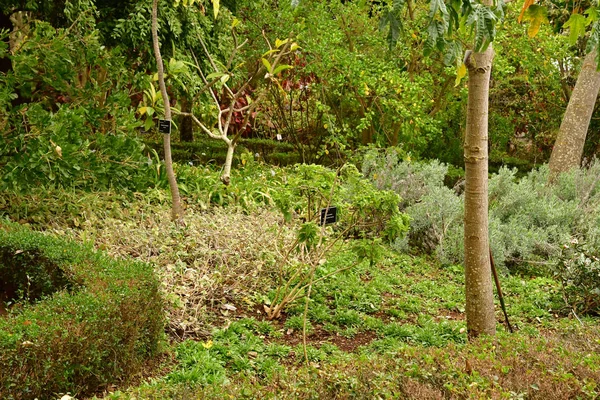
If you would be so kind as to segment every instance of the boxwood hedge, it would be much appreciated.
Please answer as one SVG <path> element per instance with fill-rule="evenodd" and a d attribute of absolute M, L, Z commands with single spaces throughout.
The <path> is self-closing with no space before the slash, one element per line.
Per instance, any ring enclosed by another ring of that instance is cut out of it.
<path fill-rule="evenodd" d="M 83 396 L 96 392 L 109 384 L 124 382 L 140 371 L 145 361 L 157 353 L 164 327 L 163 305 L 158 282 L 150 265 L 128 260 L 116 260 L 89 247 L 31 230 L 19 225 L 0 220 L 0 300 L 9 306 L 8 314 L 0 316 L 0 399 L 54 399 L 60 393 Z"/>

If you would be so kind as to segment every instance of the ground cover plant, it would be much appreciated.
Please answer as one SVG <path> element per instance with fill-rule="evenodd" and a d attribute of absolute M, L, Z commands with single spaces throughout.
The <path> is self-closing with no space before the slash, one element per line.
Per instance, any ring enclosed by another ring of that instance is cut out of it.
<path fill-rule="evenodd" d="M 538 269 L 517 269 L 501 277 L 511 323 L 518 330 L 513 335 L 501 328 L 498 336 L 467 344 L 464 308 L 464 274 L 462 266 L 398 253 L 387 242 L 348 237 L 318 263 L 317 278 L 341 270 L 313 285 L 307 310 L 304 296 L 289 304 L 277 319 L 269 320 L 265 307 L 270 305 L 281 282 L 283 252 L 293 246 L 307 212 L 308 200 L 300 201 L 287 221 L 274 199 L 286 181 L 301 191 L 296 183 L 304 180 L 319 186 L 319 181 L 297 168 L 280 169 L 251 162 L 233 174 L 230 187 L 220 186 L 219 172 L 204 168 L 179 167 L 184 181 L 199 183 L 186 191 L 187 211 L 186 226 L 179 227 L 166 223 L 169 214 L 168 193 L 160 189 L 133 196 L 74 193 L 45 198 L 46 209 L 31 210 L 29 214 L 11 200 L 22 221 L 96 246 L 118 258 L 135 258 L 156 264 L 166 298 L 167 333 L 172 342 L 166 360 L 146 382 L 134 388 L 113 387 L 104 394 L 107 398 L 256 398 L 268 396 L 280 398 L 462 398 L 466 397 L 529 398 L 593 398 L 598 395 L 600 335 L 595 318 L 583 313 L 584 308 L 565 308 L 562 282 L 551 274 L 540 274 Z M 219 192 L 226 201 L 205 201 Z M 54 213 L 55 223 L 39 216 L 48 212 Z M 70 202 L 77 197 L 81 202 L 67 207 L 57 205 Z M 580 259 L 564 253 L 564 263 Z M 205 180 L 189 178 L 199 172 Z M 499 323 L 504 319 L 497 308 Z"/>

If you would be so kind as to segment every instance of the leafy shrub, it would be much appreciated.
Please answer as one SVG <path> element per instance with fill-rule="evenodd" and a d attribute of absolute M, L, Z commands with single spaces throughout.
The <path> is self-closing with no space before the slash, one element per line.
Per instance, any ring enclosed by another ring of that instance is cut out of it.
<path fill-rule="evenodd" d="M 584 238 L 591 248 L 600 248 L 600 162 L 595 162 L 587 169 L 575 170 L 561 176 L 555 185 L 548 185 L 548 171 L 546 165 L 517 180 L 517 171 L 503 168 L 489 179 L 489 226 L 491 246 L 496 264 L 509 267 L 525 268 L 539 272 L 549 272 L 547 267 L 558 260 L 562 244 L 568 242 L 572 236 Z M 363 165 L 363 171 L 380 189 L 392 189 L 404 198 L 403 211 L 411 217 L 411 229 L 407 240 L 396 243 L 400 248 L 436 254 L 442 263 L 461 263 L 463 258 L 463 234 L 462 230 L 463 198 L 461 194 L 443 185 L 447 167 L 437 161 L 426 163 L 401 161 L 393 149 L 382 155 L 375 151 L 367 152 Z"/>
<path fill-rule="evenodd" d="M 306 165 L 302 164 L 294 167 L 284 184 L 285 189 L 273 193 L 273 199 L 288 221 L 295 215 L 306 221 L 316 220 L 320 215 L 321 210 L 329 206 L 336 206 L 338 210 L 338 230 L 348 229 L 347 235 L 362 238 L 372 238 L 380 236 L 388 242 L 392 242 L 398 238 L 402 238 L 408 230 L 409 220 L 405 214 L 399 212 L 400 197 L 394 192 L 387 190 L 379 190 L 363 177 L 356 167 L 347 164 L 340 169 L 337 174 L 333 170 L 317 165 Z"/>
<path fill-rule="evenodd" d="M 28 224 L 37 229 L 47 229 L 51 227 L 80 227 L 85 223 L 91 224 L 109 218 L 122 218 L 138 211 L 142 204 L 135 202 L 135 195 L 131 192 L 118 193 L 112 192 L 89 192 L 78 190 L 52 189 L 44 187 L 30 190 L 25 194 L 8 191 L 0 192 L 0 218 L 8 218 L 23 224 Z M 157 191 L 148 192 L 147 200 L 152 201 L 157 201 L 152 197 Z"/>
<path fill-rule="evenodd" d="M 429 163 L 419 162 L 402 162 L 400 150 L 392 148 L 381 154 L 376 150 L 367 152 L 364 159 L 362 169 L 364 175 L 372 180 L 377 188 L 396 191 L 403 200 L 401 205 L 405 213 L 411 218 L 411 228 L 406 239 L 396 242 L 396 247 L 401 250 L 409 248 L 428 253 L 436 253 L 442 261 L 446 259 L 446 237 L 460 219 L 462 214 L 462 206 L 460 197 L 452 190 L 443 185 L 448 170 L 447 166 L 436 160 Z"/>
<path fill-rule="evenodd" d="M 11 307 L 9 315 L 0 319 L 0 397 L 10 399 L 54 398 L 53 394 L 69 392 L 74 395 L 90 394 L 117 380 L 127 381 L 129 377 L 140 371 L 144 361 L 156 353 L 163 328 L 162 300 L 159 291 L 159 285 L 150 265 L 137 262 L 117 261 L 85 247 L 50 236 L 34 232 L 15 224 L 4 223 L 0 229 L 0 280 L 3 290 L 15 288 L 14 293 L 3 293 L 17 300 L 40 299 L 36 304 L 19 303 Z"/>
<path fill-rule="evenodd" d="M 41 185 L 55 187 L 100 188 L 115 187 L 139 190 L 148 187 L 152 182 L 147 160 L 142 151 L 144 146 L 135 136 L 136 128 L 140 125 L 131 106 L 130 92 L 137 79 L 118 50 L 107 50 L 99 41 L 98 32 L 84 24 L 87 19 L 82 17 L 69 29 L 55 29 L 47 23 L 39 21 L 31 22 L 32 30 L 28 38 L 14 55 L 10 55 L 13 69 L 6 74 L 0 74 L 0 86 L 7 88 L 0 93 L 0 107 L 3 111 L 0 121 L 3 130 L 0 148 L 1 188 L 25 191 Z"/>
<path fill-rule="evenodd" d="M 577 239 L 573 239 L 569 244 L 565 244 L 554 267 L 554 275 L 562 284 L 564 300 L 567 305 L 575 311 L 582 313 L 589 313 L 600 314 L 600 250 L 591 248 L 587 245 L 578 241 Z"/>

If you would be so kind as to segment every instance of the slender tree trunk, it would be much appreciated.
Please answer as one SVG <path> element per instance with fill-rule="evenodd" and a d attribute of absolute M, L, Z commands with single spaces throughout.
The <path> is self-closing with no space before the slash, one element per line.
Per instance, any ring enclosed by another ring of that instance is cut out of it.
<path fill-rule="evenodd" d="M 464 147 L 465 169 L 465 204 L 464 227 L 466 304 L 467 325 L 469 339 L 484 334 L 495 335 L 496 326 L 489 254 L 488 213 L 488 113 L 489 85 L 494 53 L 491 43 L 487 50 L 482 53 L 472 53 L 467 59 L 466 63 L 468 70 L 468 105 L 466 131 Z"/>
<path fill-rule="evenodd" d="M 230 177 L 233 158 L 234 152 L 236 144 L 233 140 L 226 141 L 228 148 L 223 173 L 221 177 L 221 181 L 226 185 L 229 185 L 230 181 Z"/>
<path fill-rule="evenodd" d="M 183 210 L 176 179 L 173 168 L 170 140 L 170 134 L 163 134 L 163 140 L 165 159 L 165 165 L 172 198 L 172 220 L 182 223 L 183 217 Z M 164 69 L 160 49 L 157 30 L 158 30 L 157 16 L 158 0 L 153 0 L 152 17 L 152 24 L 151 28 L 152 32 L 153 46 L 157 65 L 159 85 L 163 100 L 165 109 L 165 120 L 172 121 L 169 99 L 164 80 Z"/>
<path fill-rule="evenodd" d="M 597 69 L 596 57 L 597 51 L 593 50 L 585 58 L 574 89 L 571 95 L 551 156 L 549 164 L 550 174 L 550 182 L 554 181 L 560 173 L 579 167 L 580 165 L 588 129 L 600 88 L 600 73 Z"/>
<path fill-rule="evenodd" d="M 186 115 L 182 115 L 180 122 L 180 140 L 183 142 L 193 142 L 193 121 L 191 116 Z M 184 95 L 181 99 L 181 111 L 187 113 L 192 113 L 191 105 L 187 98 Z"/>

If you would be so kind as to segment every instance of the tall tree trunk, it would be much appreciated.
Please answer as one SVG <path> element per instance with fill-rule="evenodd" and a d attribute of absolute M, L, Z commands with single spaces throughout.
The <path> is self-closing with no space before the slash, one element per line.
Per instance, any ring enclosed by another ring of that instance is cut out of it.
<path fill-rule="evenodd" d="M 597 51 L 593 50 L 585 58 L 574 89 L 571 95 L 551 156 L 549 164 L 550 174 L 550 182 L 554 181 L 560 173 L 576 168 L 580 165 L 587 133 L 600 88 L 600 73 L 597 69 L 596 57 Z"/>
<path fill-rule="evenodd" d="M 491 43 L 487 50 L 482 53 L 472 53 L 466 60 L 468 71 L 468 105 L 466 131 L 464 147 L 465 171 L 465 202 L 464 229 L 466 304 L 467 327 L 469 339 L 484 334 L 495 335 L 496 325 L 489 253 L 488 214 L 488 114 L 489 84 L 494 54 Z"/>
<path fill-rule="evenodd" d="M 182 115 L 180 122 L 180 140 L 183 142 L 193 142 L 193 121 L 191 116 L 187 115 Z M 187 113 L 192 113 L 191 105 L 188 99 L 184 95 L 181 99 L 181 111 Z"/>
<path fill-rule="evenodd" d="M 163 140 L 165 159 L 165 165 L 172 198 L 172 220 L 179 222 L 183 222 L 183 210 L 176 179 L 173 168 L 170 140 L 170 134 L 163 134 Z M 157 16 L 158 0 L 153 0 L 152 17 L 152 22 L 151 26 L 154 51 L 157 65 L 159 85 L 163 100 L 165 109 L 165 120 L 172 121 L 169 99 L 164 80 L 164 69 L 160 49 L 157 30 L 158 30 Z"/>

